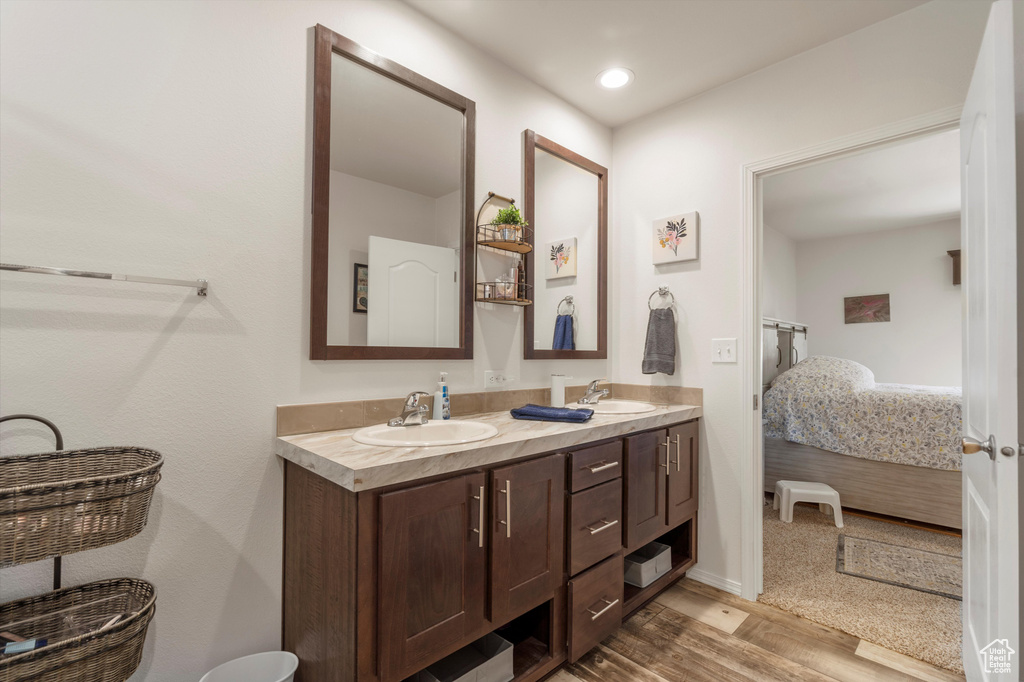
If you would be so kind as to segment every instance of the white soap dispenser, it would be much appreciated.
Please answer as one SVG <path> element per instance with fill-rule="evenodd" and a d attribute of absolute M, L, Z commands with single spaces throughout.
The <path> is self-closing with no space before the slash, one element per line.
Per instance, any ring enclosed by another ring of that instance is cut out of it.
<path fill-rule="evenodd" d="M 433 402 L 433 419 L 438 420 L 446 420 L 450 419 L 450 401 L 448 387 L 446 383 L 447 372 L 441 372 L 439 380 L 437 384 L 437 390 L 434 395 Z"/>

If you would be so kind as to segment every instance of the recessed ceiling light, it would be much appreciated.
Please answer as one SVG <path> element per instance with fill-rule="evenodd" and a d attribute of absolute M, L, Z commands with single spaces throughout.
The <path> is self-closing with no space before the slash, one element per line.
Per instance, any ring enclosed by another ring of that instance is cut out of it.
<path fill-rule="evenodd" d="M 631 70 L 620 67 L 614 67 L 601 72 L 596 79 L 598 84 L 607 89 L 615 89 L 623 87 L 627 85 L 633 81 L 635 76 Z"/>

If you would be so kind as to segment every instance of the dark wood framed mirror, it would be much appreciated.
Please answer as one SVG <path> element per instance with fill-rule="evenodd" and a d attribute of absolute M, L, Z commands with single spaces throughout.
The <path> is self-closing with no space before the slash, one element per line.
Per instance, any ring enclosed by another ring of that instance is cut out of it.
<path fill-rule="evenodd" d="M 525 217 L 533 231 L 530 237 L 533 249 L 526 257 L 526 279 L 533 287 L 533 304 L 525 310 L 524 359 L 607 359 L 607 294 L 608 252 L 607 215 L 608 169 L 530 130 L 524 132 L 525 163 Z"/>
<path fill-rule="evenodd" d="M 314 40 L 314 106 L 310 320 L 310 359 L 470 359 L 473 351 L 473 310 L 475 102 L 318 24 Z"/>

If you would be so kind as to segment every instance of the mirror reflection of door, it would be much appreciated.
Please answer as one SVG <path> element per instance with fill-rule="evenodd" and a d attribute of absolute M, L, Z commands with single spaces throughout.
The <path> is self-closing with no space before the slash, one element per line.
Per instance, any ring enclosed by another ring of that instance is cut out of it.
<path fill-rule="evenodd" d="M 457 332 L 459 292 L 457 278 L 459 259 L 458 250 L 372 236 L 369 240 L 369 291 L 373 305 L 369 307 L 367 317 L 367 340 L 370 345 L 413 347 L 452 347 L 458 345 Z"/>
<path fill-rule="evenodd" d="M 598 347 L 598 209 L 599 181 L 596 175 L 538 147 L 535 156 L 534 232 L 535 262 L 534 307 L 534 349 L 553 350 L 557 316 L 573 313 L 574 348 L 558 348 L 564 350 L 595 351 Z M 559 304 L 567 296 L 572 296 L 572 304 Z"/>
<path fill-rule="evenodd" d="M 464 115 L 455 109 L 334 52 L 331 64 L 331 112 L 327 345 L 336 346 L 459 347 L 459 282 L 443 281 L 459 269 L 458 253 L 463 229 L 462 182 Z M 355 262 L 369 264 L 369 283 L 365 313 L 354 310 L 355 285 L 352 273 Z"/>

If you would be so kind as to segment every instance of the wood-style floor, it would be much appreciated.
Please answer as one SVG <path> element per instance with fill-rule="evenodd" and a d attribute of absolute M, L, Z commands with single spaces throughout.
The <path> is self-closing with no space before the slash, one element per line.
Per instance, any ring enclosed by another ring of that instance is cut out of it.
<path fill-rule="evenodd" d="M 549 678 L 555 682 L 790 682 L 796 679 L 823 682 L 862 682 L 905 681 L 947 682 L 962 681 L 963 677 L 769 606 L 749 601 L 685 578 L 635 614 L 619 630 L 577 662 Z"/>

